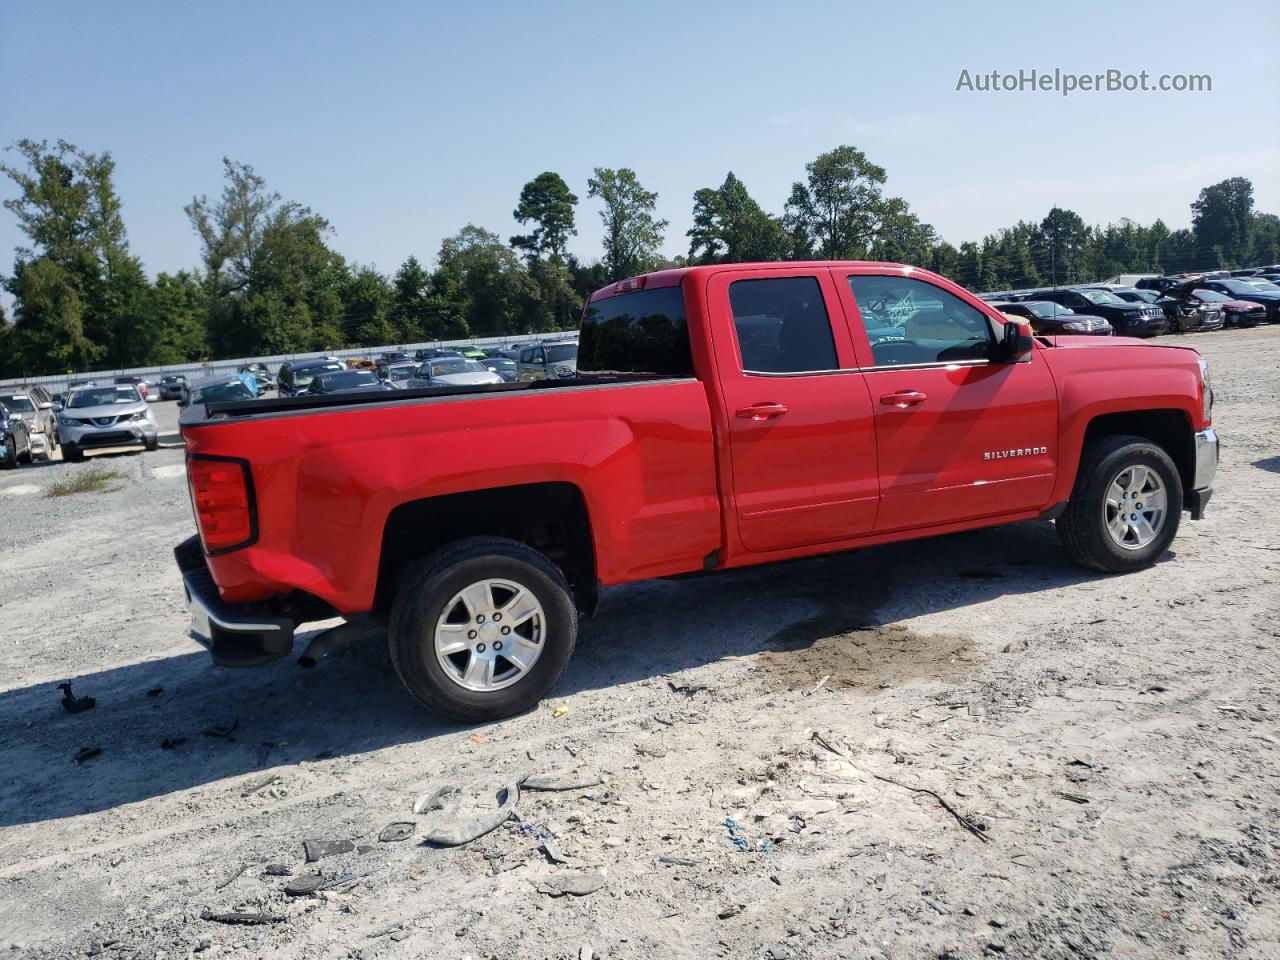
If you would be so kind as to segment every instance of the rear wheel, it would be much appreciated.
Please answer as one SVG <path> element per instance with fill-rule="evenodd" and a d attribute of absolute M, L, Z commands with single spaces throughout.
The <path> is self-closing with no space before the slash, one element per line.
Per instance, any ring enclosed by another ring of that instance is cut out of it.
<path fill-rule="evenodd" d="M 0 445 L 3 446 L 4 452 L 0 459 L 0 469 L 15 469 L 18 465 L 18 461 L 16 453 L 14 438 L 7 435 L 0 434 Z"/>
<path fill-rule="evenodd" d="M 389 642 L 392 661 L 403 683 L 420 704 L 446 719 L 463 722 L 492 721 L 517 714 L 537 704 L 558 680 L 576 644 L 577 616 L 569 587 L 559 569 L 539 553 L 512 539 L 476 536 L 442 548 L 404 581 L 396 596 L 390 617 Z"/>
<path fill-rule="evenodd" d="M 157 451 L 159 448 L 158 436 L 145 440 L 145 450 L 152 452 Z"/>
<path fill-rule="evenodd" d="M 84 458 L 84 452 L 77 446 L 70 443 L 64 443 L 62 448 L 63 452 L 63 460 L 70 462 L 81 462 Z"/>
<path fill-rule="evenodd" d="M 34 453 L 30 441 L 29 436 L 26 451 L 17 455 L 18 461 L 23 464 L 31 464 L 34 459 Z"/>
<path fill-rule="evenodd" d="M 1149 441 L 1136 436 L 1111 436 L 1094 441 L 1084 450 L 1074 490 L 1063 515 L 1056 522 L 1060 539 L 1077 563 L 1102 572 L 1123 573 L 1142 569 L 1152 564 L 1169 546 L 1179 527 L 1183 493 L 1180 475 L 1166 452 Z"/>

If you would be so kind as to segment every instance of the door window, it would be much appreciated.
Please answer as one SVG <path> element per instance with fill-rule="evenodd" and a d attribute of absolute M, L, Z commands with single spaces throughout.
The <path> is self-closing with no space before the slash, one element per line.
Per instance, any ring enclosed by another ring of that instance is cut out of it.
<path fill-rule="evenodd" d="M 952 294 L 924 281 L 902 276 L 850 275 L 848 281 L 867 335 L 876 367 L 944 363 L 989 359 L 991 335 L 985 314 Z"/>
<path fill-rule="evenodd" d="M 734 320 L 742 371 L 750 373 L 799 373 L 836 370 L 839 366 L 829 319 L 818 280 L 814 277 L 776 277 L 735 281 L 729 285 L 729 298 Z"/>

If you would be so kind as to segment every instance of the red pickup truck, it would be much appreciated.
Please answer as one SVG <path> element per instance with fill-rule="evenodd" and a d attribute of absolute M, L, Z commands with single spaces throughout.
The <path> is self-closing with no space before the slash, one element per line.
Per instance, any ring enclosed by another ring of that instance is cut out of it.
<path fill-rule="evenodd" d="M 594 293 L 583 311 L 576 377 L 484 387 L 254 400 L 193 406 L 181 420 L 198 535 L 176 548 L 197 635 L 222 666 L 255 666 L 289 655 L 296 626 L 329 618 L 386 618 L 392 662 L 415 699 L 444 717 L 471 722 L 507 716 L 532 706 L 552 688 L 574 649 L 579 611 L 591 612 L 603 588 L 630 581 L 735 567 L 1038 518 L 1055 522 L 1068 554 L 1090 568 L 1120 574 L 1150 565 L 1173 540 L 1184 508 L 1198 520 L 1209 498 L 1218 458 L 1206 364 L 1195 351 L 1123 338 L 1038 337 L 941 276 L 896 263 L 818 262 L 700 266 L 635 276 Z M 314 663 L 336 633 L 320 634 L 299 662 Z"/>

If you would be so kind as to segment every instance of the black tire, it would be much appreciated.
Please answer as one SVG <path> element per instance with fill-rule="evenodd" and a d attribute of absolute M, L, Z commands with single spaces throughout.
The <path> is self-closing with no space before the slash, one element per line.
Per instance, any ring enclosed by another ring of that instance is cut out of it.
<path fill-rule="evenodd" d="M 7 435 L 0 435 L 0 441 L 4 445 L 5 454 L 0 460 L 0 469 L 16 469 L 18 465 L 18 460 L 16 454 L 14 438 Z"/>
<path fill-rule="evenodd" d="M 159 447 L 158 436 L 145 441 L 145 449 L 150 452 L 158 451 Z"/>
<path fill-rule="evenodd" d="M 1056 522 L 1059 537 L 1068 552 L 1076 562 L 1088 568 L 1109 573 L 1127 573 L 1146 568 L 1164 553 L 1176 535 L 1181 517 L 1183 490 L 1177 468 L 1164 450 L 1146 439 L 1134 436 L 1107 436 L 1091 442 L 1083 452 L 1074 488 L 1065 512 Z M 1106 492 L 1113 480 L 1126 468 L 1135 465 L 1143 465 L 1155 471 L 1165 487 L 1167 499 L 1166 513 L 1156 537 L 1143 547 L 1126 548 L 1117 544 L 1107 530 L 1105 516 Z"/>
<path fill-rule="evenodd" d="M 64 443 L 62 447 L 64 461 L 71 462 L 80 462 L 84 460 L 84 453 L 78 446 L 68 443 Z"/>
<path fill-rule="evenodd" d="M 1180 320 L 1175 317 L 1169 317 L 1167 325 L 1167 332 L 1171 334 L 1178 335 L 1183 334 L 1183 328 Z"/>
<path fill-rule="evenodd" d="M 28 437 L 28 445 L 25 453 L 17 454 L 17 461 L 23 464 L 31 464 L 34 460 L 34 453 L 30 444 L 30 440 Z"/>
<path fill-rule="evenodd" d="M 408 691 L 423 707 L 445 719 L 465 723 L 488 722 L 516 715 L 536 705 L 555 685 L 573 652 L 577 636 L 577 613 L 569 586 L 560 570 L 542 554 L 514 540 L 496 537 L 474 537 L 455 542 L 437 551 L 402 580 L 391 609 L 388 636 L 392 664 Z M 542 606 L 546 621 L 542 651 L 526 675 L 504 689 L 480 692 L 463 688 L 444 671 L 435 654 L 434 627 L 454 596 L 470 583 L 497 578 L 513 581 L 531 591 Z"/>

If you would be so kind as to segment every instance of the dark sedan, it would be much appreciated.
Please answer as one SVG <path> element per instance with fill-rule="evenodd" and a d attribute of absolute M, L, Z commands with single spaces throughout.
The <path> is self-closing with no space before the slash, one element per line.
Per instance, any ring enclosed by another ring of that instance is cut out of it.
<path fill-rule="evenodd" d="M 310 383 L 306 392 L 313 395 L 322 394 L 379 392 L 391 388 L 373 373 L 365 370 L 346 370 L 348 371 L 326 372 L 317 375 Z"/>
<path fill-rule="evenodd" d="M 1267 320 L 1271 322 L 1280 322 L 1280 288 L 1268 291 L 1265 286 L 1275 286 L 1245 280 L 1227 279 L 1207 281 L 1200 285 L 1204 288 L 1226 295 L 1236 299 L 1256 303 L 1265 307 L 1267 311 Z"/>
<path fill-rule="evenodd" d="M 1216 304 L 1224 313 L 1224 326 L 1252 327 L 1266 320 L 1266 306 L 1248 301 L 1238 300 L 1216 291 L 1198 288 L 1191 293 L 1200 302 Z"/>
<path fill-rule="evenodd" d="M 1079 335 L 1110 336 L 1113 331 L 1111 324 L 1102 317 L 1079 313 L 1050 301 L 1029 300 L 1016 302 L 1000 301 L 991 301 L 989 305 L 1004 314 L 1028 320 L 1034 332 L 1041 335 Z"/>
<path fill-rule="evenodd" d="M 479 361 L 487 369 L 499 375 L 506 382 L 514 382 L 517 377 L 517 365 L 515 360 L 503 357 L 488 357 Z"/>
<path fill-rule="evenodd" d="M 1037 291 L 1024 299 L 1050 301 L 1069 308 L 1076 312 L 1099 316 L 1109 321 L 1116 335 L 1139 337 L 1148 337 L 1165 333 L 1166 321 L 1163 309 L 1153 305 L 1129 303 L 1107 290 L 1086 288 Z"/>

